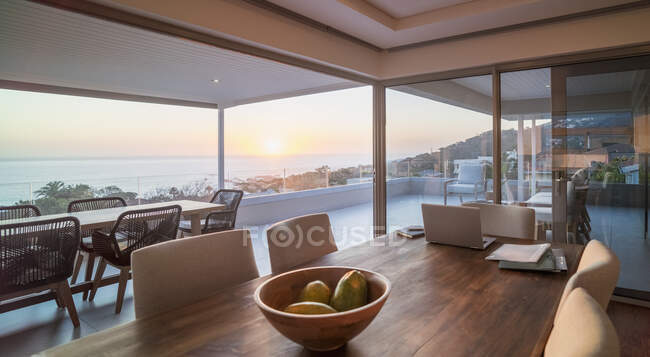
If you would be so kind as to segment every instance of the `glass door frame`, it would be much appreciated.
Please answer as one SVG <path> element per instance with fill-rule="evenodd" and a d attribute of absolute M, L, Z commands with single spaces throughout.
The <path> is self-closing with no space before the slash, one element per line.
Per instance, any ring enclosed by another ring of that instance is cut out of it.
<path fill-rule="evenodd" d="M 639 70 L 650 70 L 650 57 L 646 56 L 635 56 L 612 60 L 605 60 L 551 67 L 552 105 L 552 135 L 554 141 L 558 137 L 567 137 L 567 123 L 566 118 L 568 109 L 567 102 L 567 81 L 569 77 Z M 563 140 L 564 145 L 553 145 L 553 241 L 560 242 L 567 242 L 567 229 L 555 229 L 555 227 L 567 227 L 567 185 L 568 173 L 566 168 L 558 161 L 562 160 L 562 155 L 566 150 L 567 141 Z M 648 184 L 648 157 L 650 153 L 639 153 L 644 159 L 640 162 L 639 170 L 646 173 L 644 180 L 639 182 L 643 187 L 644 202 L 645 206 L 644 213 L 644 239 L 647 240 L 649 211 Z M 650 291 L 645 291 L 616 287 L 614 294 L 620 296 L 643 300 L 650 301 Z M 639 173 L 639 178 L 643 177 Z"/>

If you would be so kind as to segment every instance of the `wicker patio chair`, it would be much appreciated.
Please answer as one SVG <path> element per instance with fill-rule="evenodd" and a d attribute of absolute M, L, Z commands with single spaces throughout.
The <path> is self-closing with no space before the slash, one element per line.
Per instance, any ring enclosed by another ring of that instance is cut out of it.
<path fill-rule="evenodd" d="M 100 283 L 107 264 L 111 265 L 120 270 L 119 281 L 115 312 L 120 314 L 127 282 L 130 277 L 131 253 L 136 250 L 144 247 L 175 239 L 178 229 L 182 208 L 178 205 L 173 205 L 156 208 L 127 211 L 119 216 L 110 234 L 99 231 L 93 232 L 92 239 L 93 247 L 97 255 L 101 257 L 95 276 L 92 289 L 88 300 L 93 301 Z"/>
<path fill-rule="evenodd" d="M 40 210 L 36 206 L 32 205 L 16 205 L 14 206 L 0 206 L 0 221 L 3 220 L 26 218 L 41 216 Z"/>
<path fill-rule="evenodd" d="M 67 308 L 70 317 L 75 327 L 79 327 L 79 321 L 69 285 L 67 280 L 72 274 L 75 256 L 79 246 L 80 240 L 79 222 L 74 216 L 53 219 L 0 225 L 0 301 L 14 298 L 47 290 L 55 291 L 57 305 Z"/>
<path fill-rule="evenodd" d="M 96 255 L 93 248 L 92 241 L 93 229 L 81 229 L 81 243 L 71 280 L 71 285 L 76 283 L 85 256 L 87 256 L 87 260 L 85 272 L 85 281 L 91 281 L 94 265 Z M 97 198 L 77 200 L 70 202 L 67 209 L 68 213 L 87 211 L 127 206 L 125 200 L 119 197 L 106 197 L 102 198 Z M 85 291 L 82 298 L 83 300 L 87 299 L 89 292 Z"/>
<path fill-rule="evenodd" d="M 226 206 L 224 210 L 217 211 L 209 213 L 204 220 L 201 220 L 202 229 L 201 230 L 201 234 L 203 234 L 231 230 L 235 228 L 236 217 L 238 208 L 244 193 L 240 190 L 222 189 L 217 192 L 212 198 L 211 203 L 222 204 Z M 191 221 L 184 220 L 180 222 L 179 228 L 182 233 L 191 233 Z"/>

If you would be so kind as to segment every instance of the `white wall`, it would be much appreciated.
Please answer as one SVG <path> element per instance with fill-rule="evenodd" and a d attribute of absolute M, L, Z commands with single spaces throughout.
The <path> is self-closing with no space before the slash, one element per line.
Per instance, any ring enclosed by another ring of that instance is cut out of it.
<path fill-rule="evenodd" d="M 244 198 L 240 205 L 237 217 L 237 227 L 272 223 L 297 216 L 334 210 L 356 205 L 372 203 L 372 183 L 356 184 L 317 189 Z M 413 177 L 393 179 L 387 182 L 387 193 L 389 197 L 393 196 L 411 194 L 421 194 L 442 195 L 444 179 L 436 178 Z"/>

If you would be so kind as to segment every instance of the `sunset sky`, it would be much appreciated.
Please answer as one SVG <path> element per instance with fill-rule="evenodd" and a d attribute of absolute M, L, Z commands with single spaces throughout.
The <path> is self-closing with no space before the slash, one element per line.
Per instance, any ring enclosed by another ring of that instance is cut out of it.
<path fill-rule="evenodd" d="M 0 91 L 0 158 L 100 157 L 149 156 L 210 156 L 217 154 L 217 110 L 87 98 L 6 90 Z M 357 88 L 246 105 L 226 109 L 226 155 L 262 155 L 275 156 L 302 154 L 364 154 L 372 151 L 372 91 L 370 87 Z M 389 156 L 410 155 L 433 150 L 491 129 L 491 116 L 451 106 L 388 89 L 387 94 L 387 150 Z"/>

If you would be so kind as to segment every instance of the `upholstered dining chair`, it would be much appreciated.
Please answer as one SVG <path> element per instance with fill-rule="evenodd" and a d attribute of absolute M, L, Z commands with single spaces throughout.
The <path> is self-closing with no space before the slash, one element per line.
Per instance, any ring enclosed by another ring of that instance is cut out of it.
<path fill-rule="evenodd" d="M 480 209 L 481 228 L 482 234 L 495 237 L 515 238 L 524 239 L 537 239 L 538 235 L 538 229 L 536 228 L 535 211 L 529 208 L 509 205 L 502 205 L 483 203 L 467 202 L 462 204 L 465 206 L 476 207 Z"/>
<path fill-rule="evenodd" d="M 284 272 L 295 266 L 308 262 L 327 254 L 334 252 L 338 250 L 331 227 L 329 216 L 324 213 L 320 213 L 297 217 L 276 223 L 267 229 L 267 239 L 272 273 L 275 274 Z"/>
<path fill-rule="evenodd" d="M 136 318 L 141 318 L 190 304 L 203 299 L 222 289 L 259 277 L 258 270 L 255 261 L 249 230 L 233 230 L 223 232 L 213 233 L 171 241 L 143 248 L 132 253 L 132 268 L 134 299 Z"/>
<path fill-rule="evenodd" d="M 459 171 L 458 178 L 449 180 L 444 183 L 443 192 L 444 190 L 444 204 L 447 205 L 447 198 L 448 194 L 453 193 L 459 194 L 460 201 L 463 202 L 463 194 L 472 194 L 475 200 L 478 199 L 478 193 L 485 192 L 486 182 L 485 178 L 486 174 L 486 170 L 485 165 L 477 164 L 466 164 L 459 167 Z"/>
<path fill-rule="evenodd" d="M 0 206 L 0 221 L 5 220 L 14 219 L 27 218 L 41 216 L 40 210 L 36 206 L 32 205 L 16 205 L 12 206 Z"/>
<path fill-rule="evenodd" d="M 563 308 L 565 301 L 574 289 L 579 288 L 583 288 L 601 305 L 602 309 L 606 311 L 610 299 L 617 282 L 620 268 L 620 264 L 619 260 L 613 252 L 602 243 L 596 240 L 592 240 L 586 245 L 579 263 L 576 273 L 568 280 L 564 290 L 557 310 L 555 319 L 557 320 Z"/>
<path fill-rule="evenodd" d="M 110 234 L 99 231 L 93 232 L 92 239 L 93 246 L 98 256 L 101 256 L 93 282 L 92 288 L 88 300 L 93 301 L 99 287 L 105 269 L 108 264 L 120 270 L 115 313 L 120 313 L 122 305 L 127 282 L 130 276 L 131 264 L 131 253 L 141 248 L 175 239 L 182 209 L 178 204 L 163 207 L 126 211 L 119 216 Z M 176 268 L 183 269 L 177 266 Z"/>
<path fill-rule="evenodd" d="M 544 357 L 620 357 L 620 344 L 615 328 L 598 302 L 588 294 L 587 290 L 580 288 L 576 288 L 567 297 L 564 307 L 557 318 L 546 345 L 544 353 Z"/>
<path fill-rule="evenodd" d="M 75 256 L 80 242 L 79 222 L 74 216 L 28 222 L 0 225 L 0 301 L 6 300 L 47 290 L 53 290 L 56 294 L 56 302 L 59 307 L 66 307 L 74 326 L 79 327 L 79 321 L 69 285 L 67 280 L 72 274 Z"/>
<path fill-rule="evenodd" d="M 238 208 L 244 195 L 244 192 L 240 190 L 222 189 L 215 194 L 210 202 L 212 203 L 225 205 L 225 209 L 209 213 L 205 219 L 201 221 L 201 234 L 224 231 L 234 229 L 235 226 Z M 179 230 L 183 233 L 191 233 L 191 222 L 187 220 L 180 221 Z"/>
<path fill-rule="evenodd" d="M 96 255 L 92 243 L 92 234 L 94 230 L 90 229 L 81 229 L 81 242 L 73 273 L 71 280 L 72 285 L 76 283 L 85 255 L 86 259 L 85 281 L 91 281 Z M 104 197 L 102 198 L 94 198 L 71 201 L 68 205 L 67 211 L 70 213 L 120 207 L 126 207 L 127 205 L 124 199 L 117 197 Z M 89 292 L 85 291 L 82 296 L 82 300 L 86 300 Z"/>

